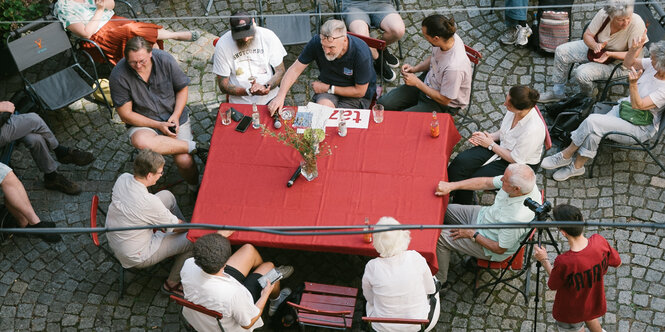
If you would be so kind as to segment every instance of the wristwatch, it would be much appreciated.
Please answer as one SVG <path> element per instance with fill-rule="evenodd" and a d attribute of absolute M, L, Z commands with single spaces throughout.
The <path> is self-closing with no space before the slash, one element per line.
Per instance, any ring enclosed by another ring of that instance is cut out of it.
<path fill-rule="evenodd" d="M 331 84 L 327 92 L 330 94 L 334 94 L 335 92 L 334 93 L 335 89 L 335 86 Z"/>
<path fill-rule="evenodd" d="M 473 236 L 472 239 L 473 242 L 476 242 L 476 238 L 479 234 L 479 231 L 476 231 Z"/>
<path fill-rule="evenodd" d="M 246 88 L 246 90 L 247 96 L 251 96 L 254 94 L 252 94 L 250 89 L 252 88 L 250 87 Z"/>
<path fill-rule="evenodd" d="M 493 145 L 494 147 L 495 143 L 490 144 L 487 148 L 490 152 L 491 151 L 493 150 Z"/>

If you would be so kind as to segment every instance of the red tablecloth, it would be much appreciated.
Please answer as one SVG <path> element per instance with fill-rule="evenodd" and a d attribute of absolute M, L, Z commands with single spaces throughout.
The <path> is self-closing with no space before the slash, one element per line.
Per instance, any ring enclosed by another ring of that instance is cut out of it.
<path fill-rule="evenodd" d="M 320 158 L 318 164 L 319 177 L 309 183 L 301 176 L 290 189 L 285 184 L 301 161 L 300 155 L 293 149 L 250 127 L 245 133 L 235 132 L 235 122 L 228 126 L 223 126 L 218 118 L 215 124 L 208 160 L 191 222 L 225 225 L 254 226 L 332 226 L 363 225 L 366 216 L 373 225 L 381 216 L 392 216 L 403 224 L 442 224 L 447 200 L 433 195 L 438 181 L 447 178 L 447 166 L 450 154 L 460 137 L 449 114 L 439 114 L 440 138 L 430 138 L 431 113 L 386 112 L 384 123 L 376 124 L 370 120 L 369 129 L 349 129 L 346 137 L 337 136 L 336 128 L 327 128 L 325 141 L 332 147 L 332 155 Z M 378 256 L 373 246 L 364 242 L 362 235 L 308 236 L 286 236 L 244 231 L 234 233 L 230 238 L 232 243 L 251 243 L 258 246 Z M 434 272 L 437 270 L 436 245 L 439 230 L 411 230 L 412 239 L 409 248 L 421 252 Z M 244 114 L 251 115 L 251 105 L 222 104 L 219 109 L 224 110 L 231 106 Z M 265 106 L 260 106 L 262 122 L 274 131 Z M 194 240 L 211 231 L 190 229 L 189 240 Z"/>

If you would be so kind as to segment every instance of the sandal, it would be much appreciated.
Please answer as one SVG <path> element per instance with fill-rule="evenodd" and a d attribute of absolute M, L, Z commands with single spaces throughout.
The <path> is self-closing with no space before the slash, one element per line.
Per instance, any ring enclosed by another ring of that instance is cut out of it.
<path fill-rule="evenodd" d="M 175 285 L 176 286 L 170 287 L 167 282 L 166 282 L 162 285 L 161 292 L 168 295 L 175 295 L 180 297 L 184 297 L 184 295 L 182 285 L 180 282 Z"/>
<path fill-rule="evenodd" d="M 193 30 L 191 32 L 190 30 L 191 36 L 191 38 L 187 41 L 193 42 L 199 39 L 201 34 L 199 31 Z"/>

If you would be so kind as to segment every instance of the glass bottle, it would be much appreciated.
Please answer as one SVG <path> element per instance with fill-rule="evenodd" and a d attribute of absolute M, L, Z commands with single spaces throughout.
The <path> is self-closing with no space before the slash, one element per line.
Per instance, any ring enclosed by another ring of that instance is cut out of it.
<path fill-rule="evenodd" d="M 372 233 L 366 233 L 362 235 L 364 236 L 364 242 L 368 243 L 372 243 L 373 239 L 373 237 Z M 370 218 L 366 217 L 364 222 L 365 226 L 364 230 L 367 231 L 371 230 L 370 229 L 369 224 L 369 219 Z"/>
<path fill-rule="evenodd" d="M 253 103 L 252 106 L 252 126 L 255 130 L 256 129 L 260 128 L 260 116 L 256 103 Z"/>
<path fill-rule="evenodd" d="M 433 111 L 432 114 L 431 131 L 430 133 L 433 138 L 439 137 L 439 123 L 437 117 L 436 111 Z"/>
<path fill-rule="evenodd" d="M 339 136 L 344 137 L 347 135 L 347 125 L 343 115 L 340 115 L 340 119 L 338 125 L 338 132 Z"/>

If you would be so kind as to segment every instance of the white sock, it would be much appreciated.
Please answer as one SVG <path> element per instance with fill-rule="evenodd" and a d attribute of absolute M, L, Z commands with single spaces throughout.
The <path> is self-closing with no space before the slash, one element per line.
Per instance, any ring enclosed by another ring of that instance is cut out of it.
<path fill-rule="evenodd" d="M 197 146 L 196 142 L 192 141 L 188 141 L 188 153 L 190 153 L 191 154 L 195 149 L 196 151 L 196 144 Z"/>

